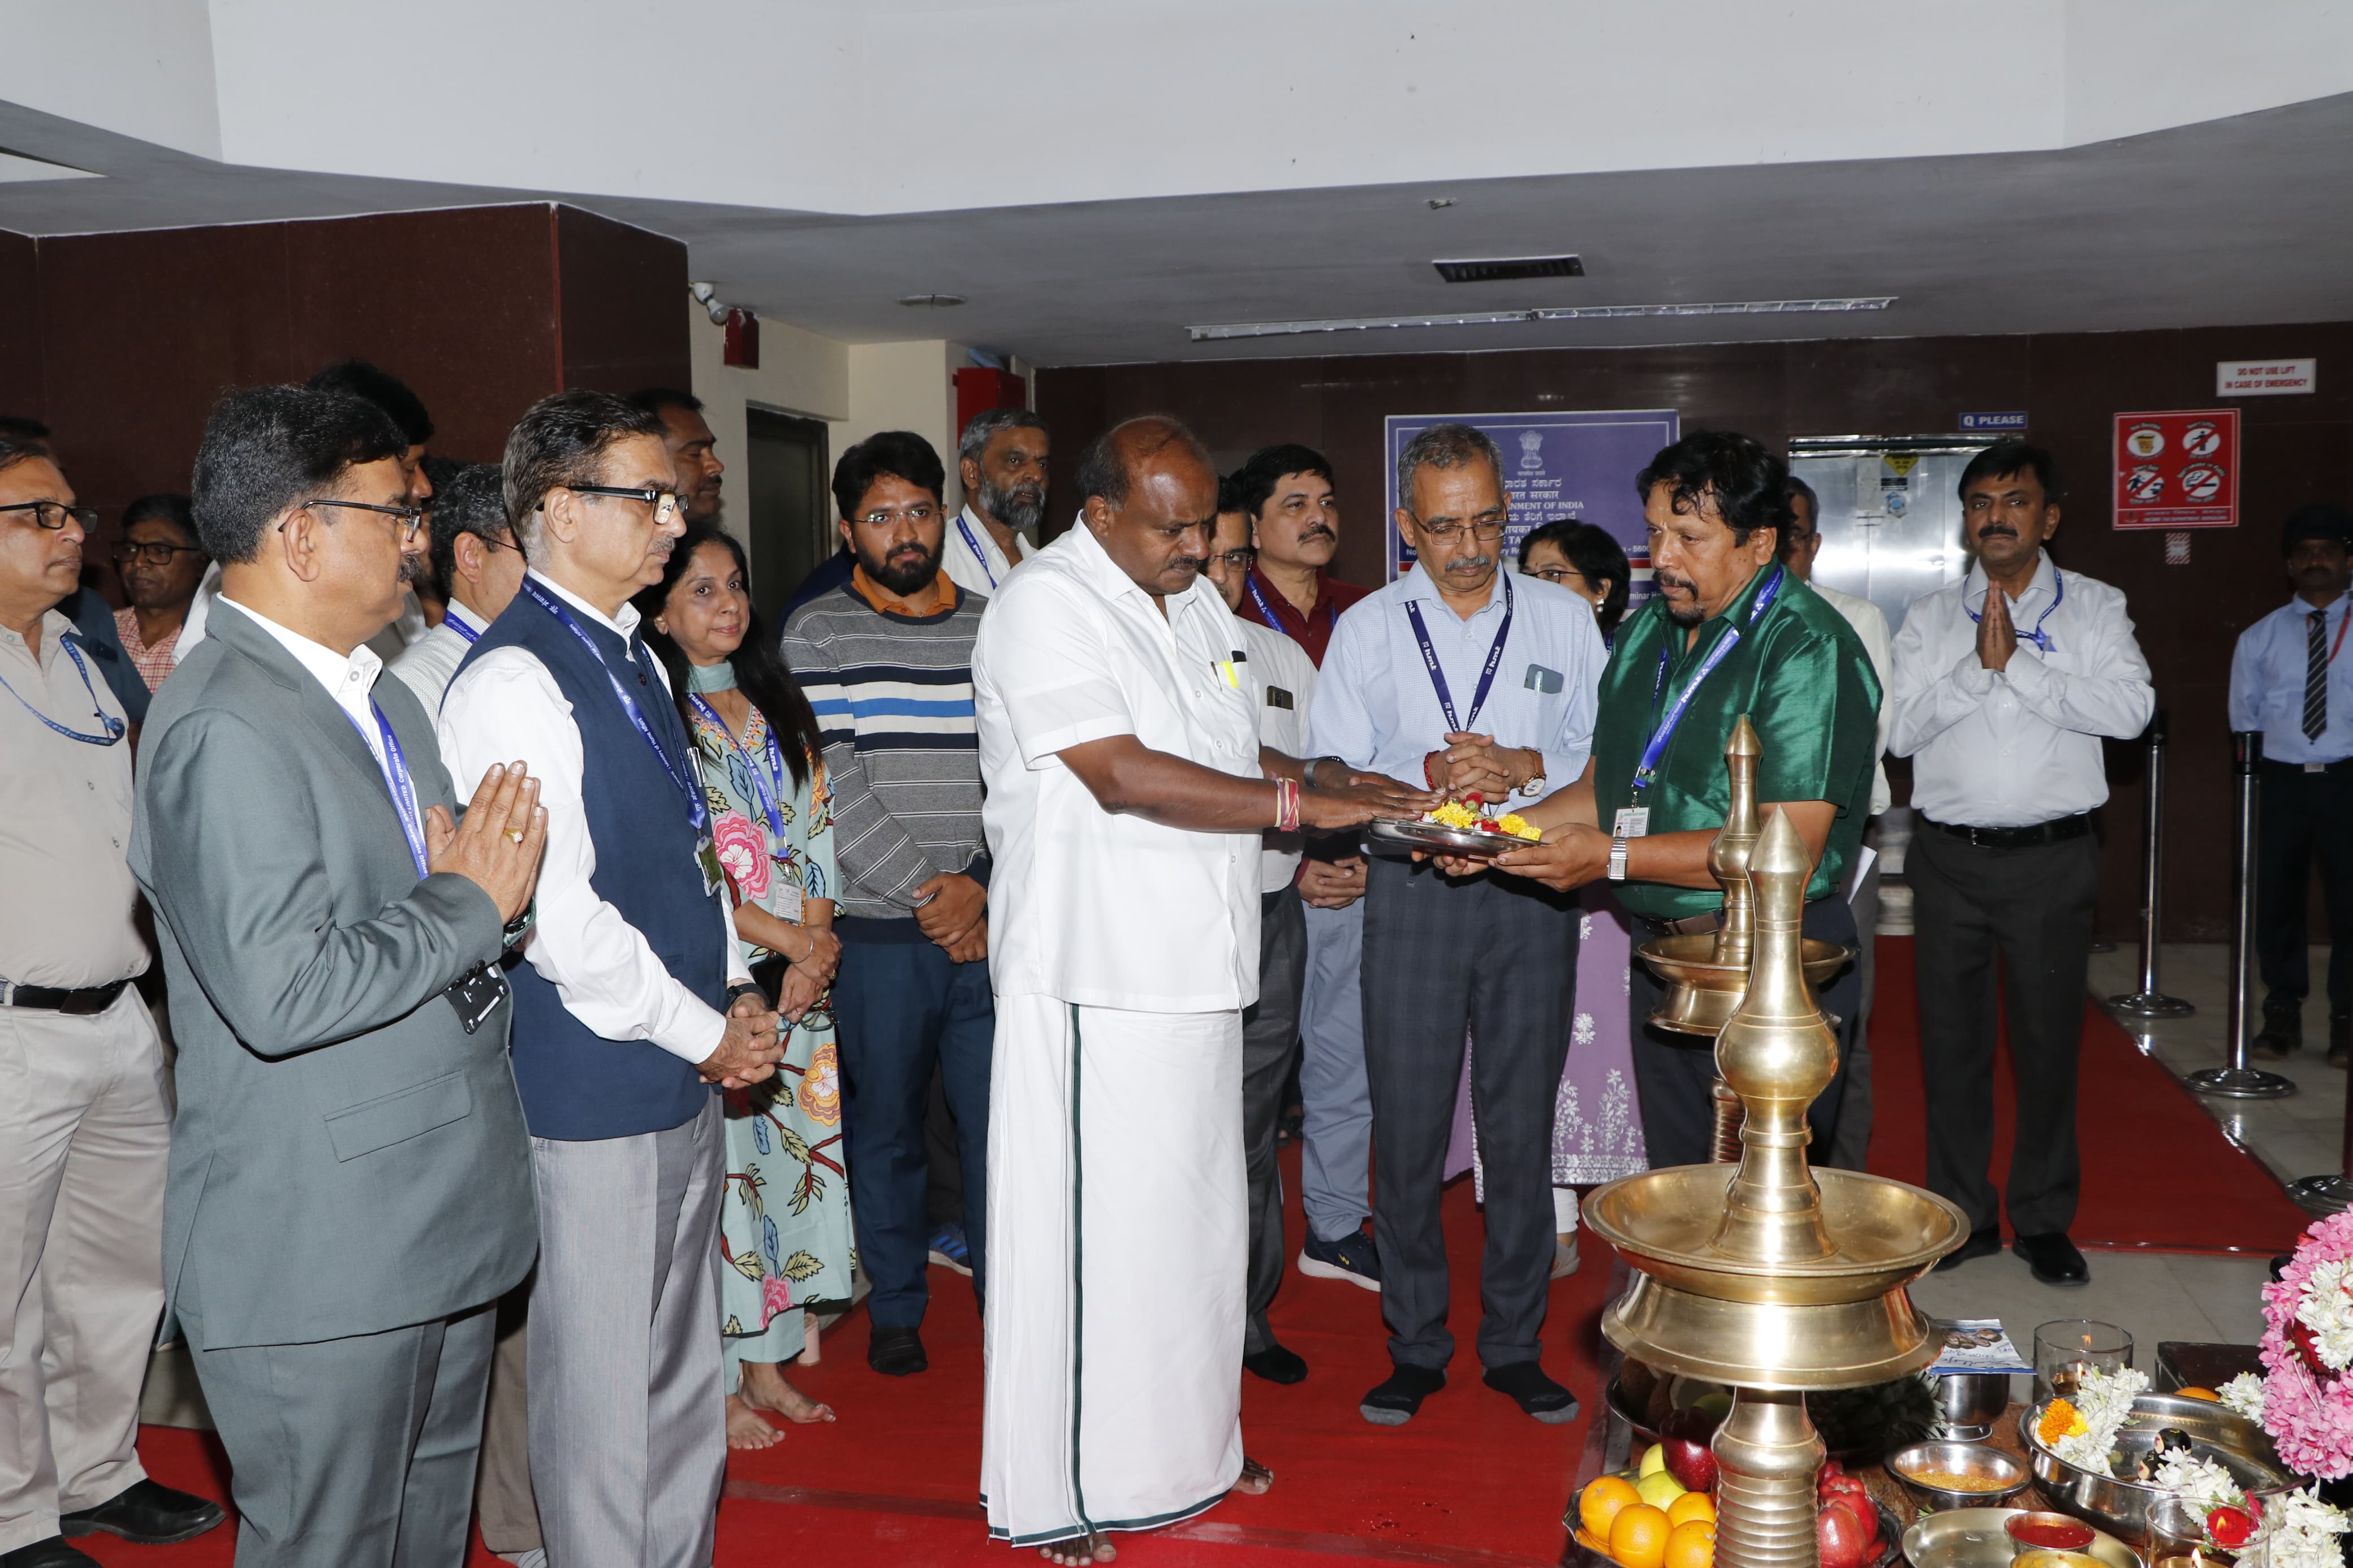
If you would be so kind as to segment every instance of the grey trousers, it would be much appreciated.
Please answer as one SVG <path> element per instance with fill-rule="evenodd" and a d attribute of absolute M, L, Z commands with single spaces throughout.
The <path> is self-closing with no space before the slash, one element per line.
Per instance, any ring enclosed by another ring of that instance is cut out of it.
<path fill-rule="evenodd" d="M 1538 1360 L 1556 1242 L 1551 1176 L 1551 1139 L 1556 1097 L 1570 1041 L 1579 921 L 1575 898 L 1492 873 L 1451 882 L 1430 867 L 1376 857 L 1368 867 L 1362 980 L 1366 1058 L 1376 1128 L 1374 1232 L 1383 1268 L 1382 1309 L 1394 1363 L 1443 1369 L 1454 1349 L 1446 1323 L 1450 1279 L 1440 1215 L 1441 1185 L 1467 1034 L 1474 1037 L 1471 1094 L 1485 1179 L 1485 1242 L 1481 1271 L 1480 1359 L 1489 1369 Z"/>
<path fill-rule="evenodd" d="M 0 1299 L 11 1314 L 0 1344 L 0 1554 L 58 1535 L 58 1514 L 102 1504 L 145 1477 L 134 1447 L 142 1383 L 162 1310 L 161 1213 L 171 1118 L 158 1036 L 137 990 L 128 987 L 102 1015 L 75 1016 L 26 1008 L 0 1008 Z"/>
<path fill-rule="evenodd" d="M 1242 1098 L 1243 1136 L 1250 1225 L 1244 1353 L 1254 1354 L 1276 1344 L 1266 1316 L 1281 1283 L 1286 1255 L 1283 1227 L 1283 1197 L 1277 1161 L 1279 1124 L 1282 1096 L 1298 1041 L 1300 1005 L 1306 963 L 1305 906 L 1293 885 L 1262 895 L 1260 1001 L 1243 1012 Z"/>
<path fill-rule="evenodd" d="M 2078 1064 L 2098 879 L 2098 843 L 2089 836 L 2050 845 L 2012 848 L 1978 847 L 1923 825 L 1908 847 L 1905 869 L 1914 901 L 1923 1078 L 1927 1107 L 1925 1185 L 1961 1206 L 1976 1231 L 1996 1226 L 2001 1207 L 1989 1173 L 1993 1142 L 1992 1066 L 1999 1007 L 2006 1004 L 2016 1096 L 2016 1124 L 2006 1192 L 2006 1208 L 2013 1233 L 2029 1236 L 2067 1231 L 2074 1216 L 2081 1184 L 2076 1118 Z"/>
<path fill-rule="evenodd" d="M 194 1268 L 184 1271 L 178 1306 L 207 1407 L 231 1462 L 231 1494 L 239 1516 L 236 1568 L 446 1568 L 464 1561 L 494 1329 L 494 1310 L 487 1305 L 447 1320 L 311 1343 L 206 1348 L 202 1300 L 193 1296 Z"/>
<path fill-rule="evenodd" d="M 709 1568 L 726 1453 L 718 1293 L 720 1200 L 724 1174 L 722 1110 L 715 1092 L 695 1119 L 665 1131 L 588 1142 L 533 1139 L 542 1246 L 528 1324 L 530 1469 L 551 1568 Z"/>
<path fill-rule="evenodd" d="M 1303 1107 L 1303 1201 L 1309 1229 L 1320 1239 L 1335 1242 L 1358 1230 L 1370 1212 L 1368 1194 L 1373 1112 L 1366 1079 L 1360 974 L 1366 904 L 1362 899 L 1340 910 L 1304 908 L 1307 952 L 1301 1024 L 1303 1048 L 1299 1077 Z"/>

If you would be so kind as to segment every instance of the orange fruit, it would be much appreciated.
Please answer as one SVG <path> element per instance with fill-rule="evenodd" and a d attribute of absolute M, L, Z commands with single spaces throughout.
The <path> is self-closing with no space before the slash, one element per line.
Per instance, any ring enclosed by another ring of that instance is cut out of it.
<path fill-rule="evenodd" d="M 1703 1491 L 1688 1491 L 1672 1500 L 1666 1510 L 1671 1526 L 1679 1527 L 1695 1521 L 1713 1524 L 1716 1518 L 1716 1510 L 1709 1495 Z"/>
<path fill-rule="evenodd" d="M 1607 1542 L 1615 1518 L 1623 1508 L 1639 1503 L 1641 1500 L 1634 1485 L 1620 1476 L 1606 1473 L 1587 1485 L 1578 1498 L 1578 1517 L 1584 1531 L 1603 1542 Z"/>
<path fill-rule="evenodd" d="M 2213 1402 L 2220 1402 L 2220 1395 L 2216 1391 L 2201 1386 L 2188 1386 L 2174 1391 L 2178 1396 L 2195 1398 Z"/>
<path fill-rule="evenodd" d="M 1693 1519 L 1675 1525 L 1669 1535 L 1663 1555 L 1662 1568 L 1712 1568 L 1715 1536 L 1715 1526 L 1712 1520 Z"/>
<path fill-rule="evenodd" d="M 1594 1536 L 1580 1527 L 1574 1530 L 1573 1538 L 1578 1546 L 1596 1555 L 1606 1559 L 1608 1555 L 1608 1543 L 1606 1540 Z"/>
<path fill-rule="evenodd" d="M 1672 1528 L 1664 1510 L 1639 1502 L 1621 1508 L 1611 1523 L 1609 1536 L 1610 1559 L 1622 1568 L 1662 1568 Z"/>

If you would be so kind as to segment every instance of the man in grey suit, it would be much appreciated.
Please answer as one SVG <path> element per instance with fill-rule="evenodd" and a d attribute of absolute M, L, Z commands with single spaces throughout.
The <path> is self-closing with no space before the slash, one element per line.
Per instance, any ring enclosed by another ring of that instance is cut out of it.
<path fill-rule="evenodd" d="M 364 644 L 394 617 L 420 557 L 401 433 L 379 410 L 349 396 L 286 386 L 234 392 L 212 414 L 194 468 L 195 523 L 225 575 L 207 636 L 152 707 L 143 743 L 130 865 L 153 907 L 174 1005 L 178 1104 L 164 1207 L 164 1286 L 232 1465 L 239 1566 L 450 1564 L 463 1561 L 496 1299 L 530 1268 L 536 1241 L 529 1146 L 506 1050 L 509 1010 L 496 963 L 529 901 L 544 839 L 544 814 L 522 763 L 491 770 L 459 823 L 429 718 Z"/>

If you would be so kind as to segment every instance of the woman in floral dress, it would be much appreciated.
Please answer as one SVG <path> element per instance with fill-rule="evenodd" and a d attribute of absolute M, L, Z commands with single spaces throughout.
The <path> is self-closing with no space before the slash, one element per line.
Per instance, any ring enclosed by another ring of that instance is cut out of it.
<path fill-rule="evenodd" d="M 638 596 L 649 643 L 663 659 L 693 743 L 744 958 L 791 1026 L 776 1077 L 725 1097 L 726 1188 L 722 1212 L 722 1306 L 730 1447 L 765 1448 L 783 1437 L 760 1411 L 804 1423 L 835 1417 L 788 1383 L 782 1369 L 808 1345 L 807 1303 L 849 1301 L 853 1237 L 844 1169 L 838 1050 L 828 989 L 840 949 L 830 930 L 834 873 L 830 808 L 814 716 L 748 599 L 746 562 L 735 540 L 709 526 L 691 528 L 675 547 L 662 582 Z"/>

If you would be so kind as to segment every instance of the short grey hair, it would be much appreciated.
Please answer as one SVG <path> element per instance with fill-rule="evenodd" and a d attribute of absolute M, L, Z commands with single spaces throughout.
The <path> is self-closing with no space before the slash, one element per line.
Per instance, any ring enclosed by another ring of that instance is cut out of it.
<path fill-rule="evenodd" d="M 975 416 L 963 428 L 956 449 L 959 460 L 980 461 L 991 437 L 1001 430 L 1025 428 L 1047 431 L 1047 426 L 1037 414 L 1028 408 L 1007 407 L 987 410 Z"/>
<path fill-rule="evenodd" d="M 1494 441 L 1481 430 L 1458 421 L 1433 425 L 1416 433 L 1398 455 L 1396 472 L 1397 503 L 1413 516 L 1412 482 L 1415 475 L 1424 465 L 1443 469 L 1464 466 L 1480 458 L 1491 466 L 1501 489 L 1504 473 L 1503 455 Z"/>

